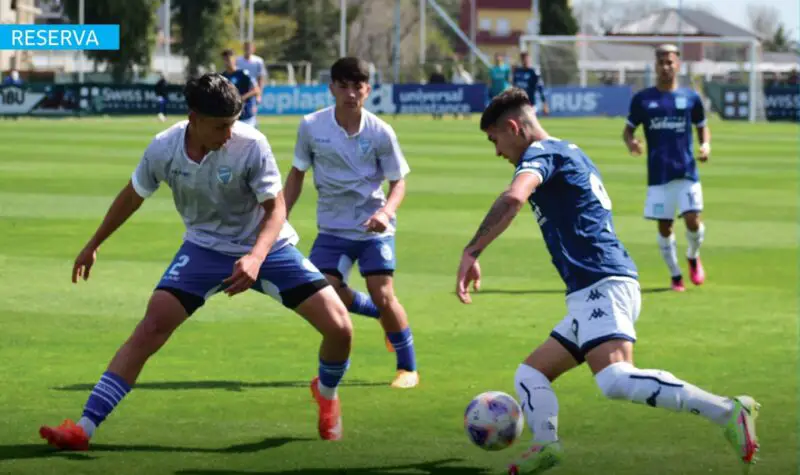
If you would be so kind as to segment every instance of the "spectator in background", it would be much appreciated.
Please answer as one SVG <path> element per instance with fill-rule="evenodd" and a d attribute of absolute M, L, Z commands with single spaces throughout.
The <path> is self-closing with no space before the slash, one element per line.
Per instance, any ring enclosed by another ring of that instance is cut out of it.
<path fill-rule="evenodd" d="M 795 68 L 790 72 L 788 80 L 788 85 L 797 87 L 799 83 L 800 85 L 800 74 L 799 74 L 797 69 Z"/>
<path fill-rule="evenodd" d="M 461 63 L 455 63 L 452 76 L 452 83 L 456 85 L 470 85 L 474 83 L 474 80 L 471 74 L 467 71 L 465 69 Z M 459 113 L 454 113 L 455 118 L 459 117 Z M 466 113 L 463 117 L 468 118 L 470 114 Z"/>
<path fill-rule="evenodd" d="M 18 69 L 11 69 L 8 76 L 3 80 L 2 85 L 7 86 L 22 86 L 24 83 L 20 76 Z"/>
<path fill-rule="evenodd" d="M 527 94 L 532 105 L 539 110 L 538 104 L 541 104 L 541 110 L 544 115 L 549 115 L 549 109 L 544 92 L 543 81 L 539 73 L 534 69 L 530 55 L 523 51 L 520 55 L 520 65 L 513 69 L 513 86 L 523 89 Z M 537 102 L 537 96 L 542 100 Z"/>
<path fill-rule="evenodd" d="M 490 69 L 490 84 L 489 91 L 490 99 L 501 93 L 510 86 L 511 76 L 511 69 L 505 62 L 503 55 L 496 53 L 495 56 L 495 66 Z"/>
<path fill-rule="evenodd" d="M 434 70 L 431 74 L 428 79 L 428 84 L 447 84 L 448 82 L 443 72 L 443 68 L 441 64 L 434 64 Z M 439 119 L 443 118 L 443 114 L 435 112 L 432 113 L 434 119 Z"/>
<path fill-rule="evenodd" d="M 166 119 L 166 109 L 168 101 L 168 83 L 163 73 L 162 73 L 159 80 L 156 83 L 154 87 L 154 91 L 158 99 L 158 106 L 159 110 L 158 115 L 158 119 L 163 123 Z"/>
<path fill-rule="evenodd" d="M 255 54 L 255 49 L 252 43 L 246 41 L 243 45 L 243 56 L 238 57 L 236 64 L 237 69 L 243 70 L 247 71 L 257 86 L 256 102 L 261 104 L 262 93 L 267 81 L 267 73 L 265 64 L 263 58 Z"/>

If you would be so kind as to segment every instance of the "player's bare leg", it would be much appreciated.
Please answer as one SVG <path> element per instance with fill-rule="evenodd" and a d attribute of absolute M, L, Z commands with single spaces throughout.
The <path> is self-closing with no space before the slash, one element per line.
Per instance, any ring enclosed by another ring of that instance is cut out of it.
<path fill-rule="evenodd" d="M 672 290 L 679 292 L 685 291 L 685 287 L 683 282 L 682 275 L 678 262 L 677 253 L 677 247 L 675 237 L 673 233 L 673 220 L 658 220 L 658 243 L 661 254 L 669 270 L 671 277 L 671 286 Z"/>
<path fill-rule="evenodd" d="M 323 337 L 319 353 L 320 364 L 319 375 L 311 381 L 311 392 L 319 407 L 318 427 L 321 438 L 328 440 L 339 440 L 342 436 L 342 423 L 340 401 L 337 392 L 337 387 L 348 367 L 353 333 L 352 324 L 347 310 L 333 288 L 325 287 L 301 303 L 295 310 L 320 332 Z"/>
<path fill-rule="evenodd" d="M 662 370 L 643 370 L 633 366 L 633 343 L 623 340 L 611 340 L 598 346 L 587 353 L 586 360 L 591 369 L 597 383 L 604 395 L 610 399 L 625 400 L 640 404 L 663 408 L 677 412 L 686 412 L 702 416 L 724 428 L 724 435 L 734 449 L 739 459 L 749 467 L 755 460 L 758 444 L 755 425 L 760 406 L 752 397 L 744 396 L 726 398 L 712 394 L 677 378 L 670 373 Z"/>
<path fill-rule="evenodd" d="M 326 273 L 325 276 L 328 281 L 335 290 L 347 308 L 350 312 L 378 319 L 380 318 L 380 312 L 371 299 L 369 295 L 364 294 L 355 290 L 350 287 L 338 276 Z M 395 350 L 385 335 L 385 343 L 389 351 L 392 352 Z"/>
<path fill-rule="evenodd" d="M 576 367 L 578 363 L 572 354 L 554 338 L 550 337 L 530 354 L 518 368 L 515 377 L 515 386 L 527 424 L 533 435 L 533 443 L 519 458 L 509 465 L 508 474 L 534 474 L 541 473 L 559 464 L 563 456 L 557 433 L 559 405 L 551 384 L 561 375 Z"/>
<path fill-rule="evenodd" d="M 366 280 L 368 291 L 373 301 L 378 308 L 381 316 L 380 320 L 386 334 L 393 346 L 397 355 L 397 372 L 391 386 L 404 389 L 416 387 L 419 383 L 419 375 L 417 371 L 413 338 L 405 310 L 396 297 L 393 286 L 393 279 L 391 275 L 383 274 L 367 275 Z"/>
<path fill-rule="evenodd" d="M 686 235 L 688 244 L 687 253 L 687 257 L 690 273 L 690 278 L 695 285 L 701 285 L 705 282 L 706 274 L 700 258 L 700 248 L 704 239 L 705 231 L 705 227 L 698 212 L 688 212 L 683 215 L 687 230 Z"/>
<path fill-rule="evenodd" d="M 58 427 L 41 426 L 39 435 L 57 448 L 69 450 L 86 450 L 95 430 L 131 390 L 147 360 L 163 346 L 172 334 L 188 317 L 186 310 L 177 297 L 167 291 L 157 290 L 152 295 L 144 318 L 140 321 L 127 341 L 120 347 L 97 384 L 93 389 L 84 408 L 83 415 L 77 424 L 67 419 Z"/>

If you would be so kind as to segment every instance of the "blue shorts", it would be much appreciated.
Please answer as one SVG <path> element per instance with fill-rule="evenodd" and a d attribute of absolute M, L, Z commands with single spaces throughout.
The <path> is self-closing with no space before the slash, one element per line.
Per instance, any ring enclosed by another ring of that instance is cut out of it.
<path fill-rule="evenodd" d="M 366 240 L 352 240 L 321 233 L 317 237 L 314 243 L 309 257 L 312 263 L 325 274 L 336 276 L 344 282 L 347 282 L 354 263 L 358 262 L 361 275 L 365 277 L 372 275 L 393 275 L 396 266 L 395 253 L 395 241 L 394 236 L 390 236 Z"/>
<path fill-rule="evenodd" d="M 225 290 L 223 281 L 233 273 L 234 264 L 240 257 L 220 253 L 197 245 L 187 241 L 180 248 L 155 289 L 168 290 L 179 299 L 190 315 L 215 293 Z M 251 288 L 272 297 L 285 306 L 292 309 L 327 285 L 327 281 L 317 268 L 292 245 L 270 252 L 262 265 L 258 278 Z"/>

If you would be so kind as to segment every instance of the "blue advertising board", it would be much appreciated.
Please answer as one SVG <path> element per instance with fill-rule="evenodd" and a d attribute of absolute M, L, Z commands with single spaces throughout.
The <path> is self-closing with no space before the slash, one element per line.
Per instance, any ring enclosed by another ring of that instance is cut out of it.
<path fill-rule="evenodd" d="M 259 104 L 259 115 L 304 115 L 332 105 L 334 101 L 327 85 L 314 85 L 310 86 L 268 86 L 263 89 L 261 105 Z"/>
<path fill-rule="evenodd" d="M 599 86 L 597 87 L 551 87 L 544 89 L 550 110 L 550 117 L 599 116 L 627 116 L 631 99 L 634 93 L 630 86 Z"/>

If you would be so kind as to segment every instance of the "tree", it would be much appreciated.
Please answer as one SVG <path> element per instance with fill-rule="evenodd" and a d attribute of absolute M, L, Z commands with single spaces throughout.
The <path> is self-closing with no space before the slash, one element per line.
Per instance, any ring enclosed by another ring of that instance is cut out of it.
<path fill-rule="evenodd" d="M 542 0 L 540 4 L 541 6 L 541 14 L 540 31 L 542 35 L 574 35 L 578 33 L 578 25 L 567 0 Z"/>
<path fill-rule="evenodd" d="M 577 77 L 578 66 L 576 54 L 572 48 L 565 49 L 561 46 L 543 46 L 540 51 L 540 61 L 543 72 L 546 76 L 549 83 L 558 85 L 572 83 Z M 542 35 L 574 35 L 578 33 L 578 26 L 571 9 L 566 0 L 541 0 L 541 17 L 540 30 Z"/>
<path fill-rule="evenodd" d="M 234 7 L 232 2 L 225 0 L 171 0 L 175 8 L 174 18 L 178 28 L 178 36 L 176 44 L 176 49 L 188 58 L 187 73 L 189 77 L 197 76 L 201 66 L 206 66 L 216 62 L 219 57 L 222 46 L 228 42 L 234 35 L 233 26 L 226 23 L 225 18 L 229 16 Z"/>
<path fill-rule="evenodd" d="M 109 66 L 113 80 L 120 83 L 128 81 L 132 78 L 133 66 L 140 66 L 149 67 L 155 40 L 155 13 L 161 1 L 155 0 L 94 0 L 85 2 L 85 24 L 120 24 L 120 50 L 109 51 L 91 50 L 86 51 L 87 56 L 96 62 L 106 62 Z M 71 18 L 73 23 L 78 23 L 78 16 L 79 0 L 65 0 L 64 4 L 67 15 Z"/>
<path fill-rule="evenodd" d="M 765 51 L 774 52 L 783 52 L 790 51 L 789 39 L 785 28 L 781 22 L 782 13 L 776 7 L 764 4 L 749 4 L 747 10 L 750 21 L 750 26 L 753 31 L 762 41 L 763 47 Z"/>

